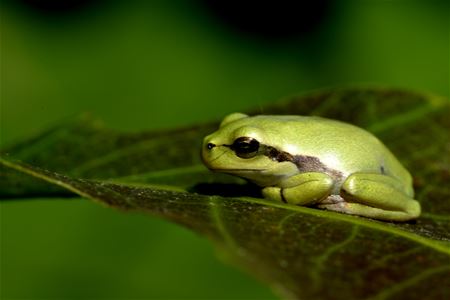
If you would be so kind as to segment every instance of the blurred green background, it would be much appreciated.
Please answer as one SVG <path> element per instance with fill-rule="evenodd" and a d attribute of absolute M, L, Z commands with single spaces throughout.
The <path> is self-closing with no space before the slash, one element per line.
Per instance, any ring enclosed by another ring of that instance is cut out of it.
<path fill-rule="evenodd" d="M 236 1 L 136 1 L 69 0 L 65 1 L 2 0 L 1 5 L 1 146 L 10 144 L 81 112 L 89 111 L 103 119 L 111 127 L 123 130 L 158 129 L 217 119 L 228 113 L 262 105 L 285 96 L 321 87 L 362 84 L 402 87 L 449 96 L 450 41 L 448 1 L 428 1 L 412 0 L 318 1 L 313 4 L 243 5 Z M 118 212 L 84 200 L 43 199 L 26 201 L 2 201 L 1 209 L 1 299 L 17 299 L 118 298 L 122 299 L 179 298 L 276 298 L 267 287 L 234 268 L 219 262 L 209 242 L 185 229 L 144 215 Z"/>

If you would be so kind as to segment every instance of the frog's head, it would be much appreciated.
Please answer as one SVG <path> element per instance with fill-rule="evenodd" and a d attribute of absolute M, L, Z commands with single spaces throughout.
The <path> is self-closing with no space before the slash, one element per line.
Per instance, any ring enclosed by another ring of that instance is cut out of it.
<path fill-rule="evenodd" d="M 265 185 L 283 177 L 296 170 L 295 165 L 285 160 L 280 161 L 276 148 L 272 146 L 276 133 L 268 131 L 265 119 L 260 117 L 250 117 L 241 113 L 233 113 L 224 118 L 218 130 L 204 138 L 202 150 L 202 158 L 205 165 L 210 169 L 214 171 L 227 173 L 239 176 L 250 180 L 258 184 Z"/>

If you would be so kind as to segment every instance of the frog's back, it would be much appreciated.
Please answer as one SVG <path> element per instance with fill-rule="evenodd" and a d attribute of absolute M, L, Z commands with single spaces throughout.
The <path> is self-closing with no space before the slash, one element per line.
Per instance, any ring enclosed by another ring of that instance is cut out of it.
<path fill-rule="evenodd" d="M 341 172 L 346 177 L 351 174 L 359 172 L 383 174 L 397 178 L 406 185 L 411 185 L 411 178 L 408 172 L 388 149 L 374 136 L 365 130 L 350 124 L 325 118 L 302 116 L 257 116 L 260 120 L 269 139 L 272 135 L 274 140 L 268 142 L 293 155 L 317 158 L 328 168 Z"/>

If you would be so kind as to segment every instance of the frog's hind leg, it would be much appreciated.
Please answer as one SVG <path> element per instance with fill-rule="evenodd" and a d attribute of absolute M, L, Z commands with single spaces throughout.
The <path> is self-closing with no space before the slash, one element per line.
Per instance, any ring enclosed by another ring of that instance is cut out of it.
<path fill-rule="evenodd" d="M 341 187 L 341 195 L 345 200 L 345 202 L 326 204 L 319 206 L 324 208 L 367 217 L 384 220 L 401 221 L 405 221 L 416 218 L 420 215 L 420 203 L 409 196 L 407 190 L 403 188 L 403 185 L 394 178 L 380 174 L 355 173 L 348 177 Z"/>

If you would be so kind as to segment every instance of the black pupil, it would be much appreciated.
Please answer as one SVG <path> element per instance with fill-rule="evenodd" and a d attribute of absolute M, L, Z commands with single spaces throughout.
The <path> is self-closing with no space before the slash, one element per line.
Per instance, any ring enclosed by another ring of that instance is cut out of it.
<path fill-rule="evenodd" d="M 259 142 L 255 139 L 247 137 L 241 137 L 237 139 L 236 139 L 232 145 L 232 147 L 231 147 L 239 157 L 245 158 L 249 158 L 254 156 L 257 154 L 259 147 Z"/>

